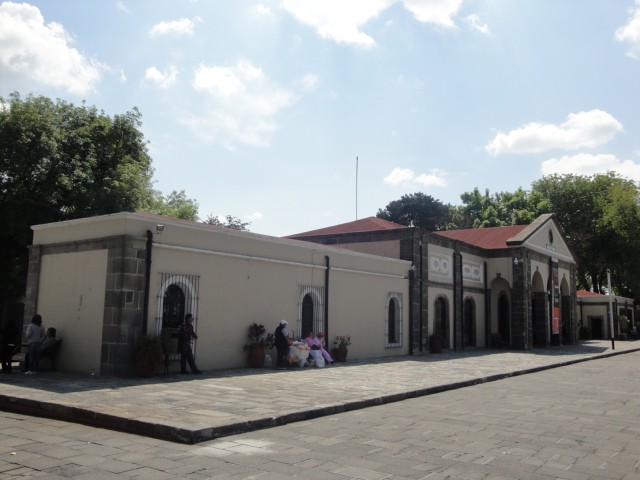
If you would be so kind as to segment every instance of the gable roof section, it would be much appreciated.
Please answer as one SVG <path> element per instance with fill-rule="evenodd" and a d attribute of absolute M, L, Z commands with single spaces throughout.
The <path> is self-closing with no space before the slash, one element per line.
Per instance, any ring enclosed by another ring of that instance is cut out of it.
<path fill-rule="evenodd" d="M 529 225 L 518 225 L 495 227 L 434 232 L 433 233 L 441 236 L 466 243 L 474 246 L 489 250 L 502 249 L 520 245 L 527 241 L 531 236 L 550 220 L 554 221 L 553 214 L 543 214 L 538 217 Z"/>
<path fill-rule="evenodd" d="M 380 231 L 403 229 L 412 228 L 407 226 L 399 224 L 376 217 L 365 218 L 337 225 L 287 236 L 284 238 L 296 239 L 313 236 L 330 235 Z"/>
<path fill-rule="evenodd" d="M 520 235 L 529 225 L 515 225 L 513 226 L 478 228 L 433 232 L 434 235 L 437 235 L 488 250 L 503 249 L 509 246 L 508 241 Z"/>

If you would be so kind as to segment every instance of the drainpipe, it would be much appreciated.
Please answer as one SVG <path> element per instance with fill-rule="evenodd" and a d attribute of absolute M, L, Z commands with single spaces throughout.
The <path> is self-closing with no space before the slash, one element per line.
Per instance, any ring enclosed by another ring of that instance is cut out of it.
<path fill-rule="evenodd" d="M 325 277 L 324 310 L 325 334 L 325 338 L 330 339 L 329 332 L 329 280 L 330 260 L 329 256 L 325 255 L 325 267 L 326 265 L 325 273 Z"/>
<path fill-rule="evenodd" d="M 422 232 L 420 236 L 419 247 L 419 300 L 419 341 L 420 345 L 419 349 L 422 353 L 423 349 L 423 244 L 422 237 L 423 239 Z"/>
<path fill-rule="evenodd" d="M 153 236 L 152 230 L 147 230 L 146 233 L 147 238 L 146 247 L 145 276 L 145 283 L 143 311 L 142 326 L 142 334 L 147 335 L 149 305 L 150 287 L 151 265 L 152 254 Z"/>

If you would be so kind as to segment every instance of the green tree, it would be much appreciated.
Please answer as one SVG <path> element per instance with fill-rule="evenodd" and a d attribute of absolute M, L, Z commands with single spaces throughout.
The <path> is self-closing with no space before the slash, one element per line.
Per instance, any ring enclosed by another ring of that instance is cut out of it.
<path fill-rule="evenodd" d="M 64 101 L 29 95 L 24 100 L 15 92 L 8 99 L 0 98 L 0 221 L 3 226 L 0 236 L 0 302 L 13 301 L 21 297 L 25 286 L 28 249 L 32 238 L 31 225 L 137 209 L 149 195 L 152 171 L 146 143 L 140 130 L 141 114 L 136 108 L 123 114 L 110 117 L 93 107 L 73 105 Z"/>
<path fill-rule="evenodd" d="M 466 192 L 461 195 L 462 205 L 452 207 L 452 224 L 449 228 L 481 228 L 522 224 L 528 224 L 536 218 L 537 212 L 531 195 L 520 187 L 514 193 L 506 192 L 501 192 L 490 195 L 488 188 L 482 195 L 477 187 L 471 192 Z"/>
<path fill-rule="evenodd" d="M 449 212 L 450 206 L 446 205 L 430 196 L 420 192 L 413 194 L 405 194 L 398 200 L 391 201 L 384 209 L 378 209 L 377 217 L 400 224 L 409 226 L 413 226 L 431 231 L 437 231 L 444 230 L 450 222 L 451 217 Z"/>
<path fill-rule="evenodd" d="M 610 268 L 617 292 L 630 295 L 637 294 L 638 282 L 632 260 L 637 254 L 639 221 L 638 206 L 638 188 L 634 183 L 613 173 L 589 176 L 569 175 L 554 175 L 545 177 L 533 183 L 532 190 L 545 200 L 538 203 L 539 213 L 554 213 L 565 234 L 565 238 L 577 261 L 577 279 L 578 287 L 603 292 L 606 285 L 606 270 Z"/>
<path fill-rule="evenodd" d="M 140 208 L 146 212 L 182 219 L 196 221 L 198 220 L 198 204 L 195 200 L 187 198 L 185 191 L 183 190 L 179 192 L 174 191 L 165 197 L 160 191 L 150 189 Z"/>
<path fill-rule="evenodd" d="M 248 227 L 250 224 L 250 222 L 243 222 L 238 218 L 231 215 L 226 215 L 225 221 L 221 221 L 216 215 L 210 214 L 207 218 L 204 223 L 242 231 L 249 231 Z"/>

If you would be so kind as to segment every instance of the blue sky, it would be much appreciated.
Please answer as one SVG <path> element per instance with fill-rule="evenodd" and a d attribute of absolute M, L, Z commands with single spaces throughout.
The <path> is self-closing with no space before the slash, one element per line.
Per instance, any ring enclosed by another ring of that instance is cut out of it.
<path fill-rule="evenodd" d="M 16 91 L 95 105 L 111 116 L 138 106 L 155 171 L 156 188 L 164 193 L 181 189 L 198 202 L 200 217 L 230 214 L 250 223 L 251 231 L 279 237 L 367 217 L 407 193 L 424 192 L 445 203 L 460 204 L 460 195 L 475 188 L 496 192 L 530 188 L 532 182 L 551 173 L 593 174 L 612 170 L 640 182 L 640 0 L 282 0 L 272 1 L 152 0 L 0 2 L 0 97 Z"/>

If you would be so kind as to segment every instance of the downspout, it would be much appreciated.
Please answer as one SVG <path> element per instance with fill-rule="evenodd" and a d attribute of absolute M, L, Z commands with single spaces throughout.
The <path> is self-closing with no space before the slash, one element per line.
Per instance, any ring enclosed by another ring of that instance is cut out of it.
<path fill-rule="evenodd" d="M 147 335 L 150 288 L 150 283 L 152 256 L 153 234 L 150 229 L 145 232 L 147 237 L 146 248 L 145 273 L 144 302 L 143 307 L 142 330 L 142 335 Z"/>
<path fill-rule="evenodd" d="M 329 335 L 329 281 L 330 261 L 329 255 L 325 255 L 325 265 L 326 267 L 325 272 L 324 307 L 324 319 L 325 327 L 324 325 L 325 333 L 325 339 L 326 337 L 328 342 L 330 337 Z"/>
<path fill-rule="evenodd" d="M 420 345 L 419 350 L 421 353 L 423 350 L 423 286 L 423 236 L 421 232 L 420 236 L 419 247 L 419 308 L 419 341 Z"/>

